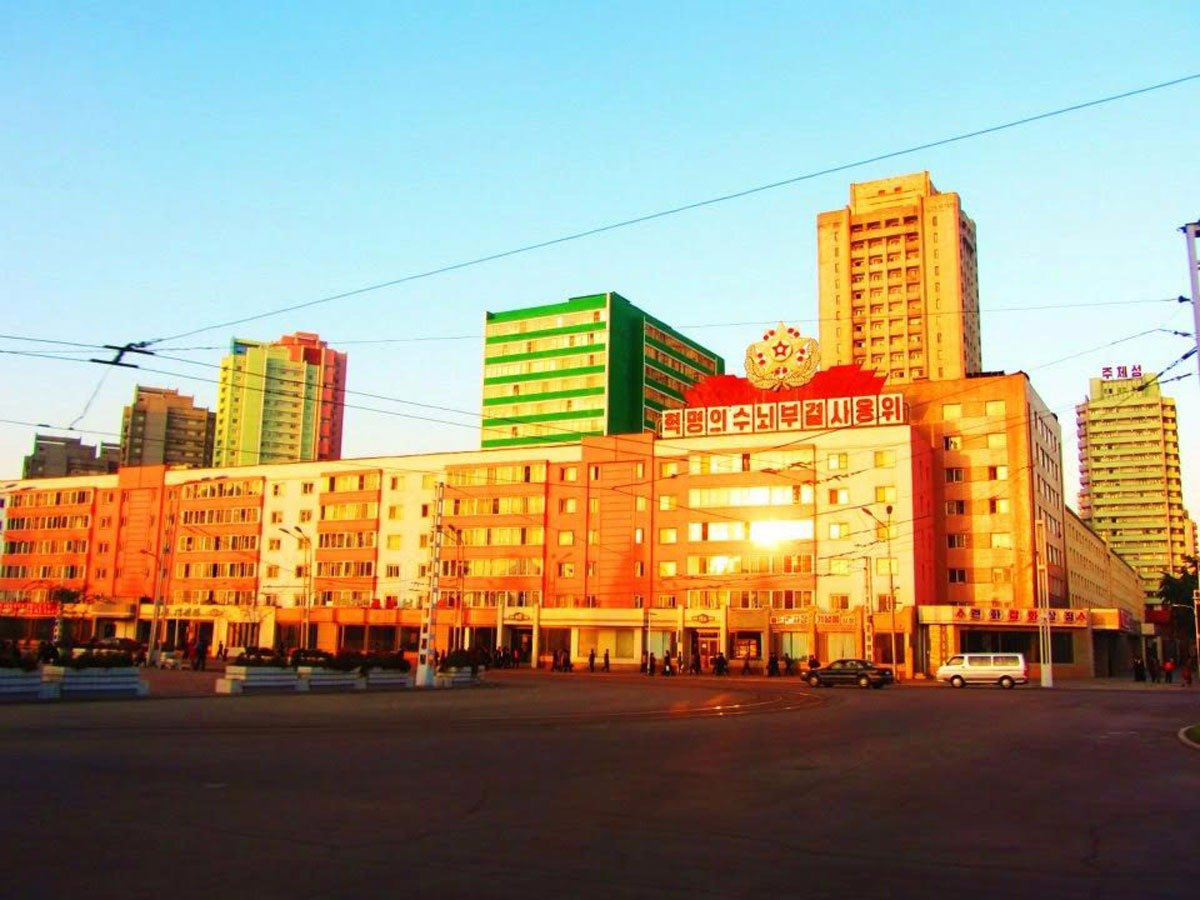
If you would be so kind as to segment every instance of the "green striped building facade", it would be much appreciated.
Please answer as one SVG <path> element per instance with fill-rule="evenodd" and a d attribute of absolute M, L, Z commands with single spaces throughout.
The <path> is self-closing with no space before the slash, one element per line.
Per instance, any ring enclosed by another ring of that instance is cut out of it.
<path fill-rule="evenodd" d="M 578 440 L 582 435 L 625 434 L 657 429 L 662 410 L 682 407 L 685 389 L 706 377 L 724 372 L 724 359 L 636 307 L 618 293 L 608 293 L 572 298 L 565 302 L 486 314 L 481 445 L 486 448 L 547 444 Z"/>

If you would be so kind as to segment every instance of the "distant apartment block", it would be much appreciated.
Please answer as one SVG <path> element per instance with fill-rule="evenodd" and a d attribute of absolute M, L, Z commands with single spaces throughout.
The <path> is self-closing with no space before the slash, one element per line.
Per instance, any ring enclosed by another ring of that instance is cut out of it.
<path fill-rule="evenodd" d="M 299 332 L 271 342 L 234 339 L 230 353 L 222 360 L 213 459 L 214 466 L 230 466 L 339 459 L 341 451 L 347 354 L 331 349 L 315 334 Z"/>
<path fill-rule="evenodd" d="M 23 459 L 23 478 L 45 478 L 92 474 L 103 474 L 116 472 L 120 461 L 121 445 L 102 441 L 98 447 L 83 443 L 80 438 L 64 437 L 36 434 L 34 451 Z"/>
<path fill-rule="evenodd" d="M 1090 380 L 1090 397 L 1076 407 L 1080 466 L 1079 516 L 1138 572 L 1147 598 L 1154 601 L 1163 571 L 1178 572 L 1186 555 L 1194 546 L 1194 528 L 1183 505 L 1180 457 L 1175 400 L 1164 396 L 1153 374 L 1135 377 Z"/>
<path fill-rule="evenodd" d="M 134 403 L 124 408 L 121 437 L 121 464 L 125 466 L 160 465 L 208 467 L 212 462 L 216 415 L 205 408 L 196 406 L 192 397 L 180 395 L 177 390 L 151 387 L 136 386 Z"/>
<path fill-rule="evenodd" d="M 852 363 L 878 372 L 894 384 L 961 379 L 982 371 L 975 224 L 963 211 L 958 194 L 937 191 L 927 171 L 852 185 L 849 206 L 817 215 L 820 337 L 823 367 Z"/>
<path fill-rule="evenodd" d="M 583 435 L 629 434 L 656 430 L 663 409 L 684 407 L 684 391 L 707 376 L 724 373 L 724 359 L 612 292 L 572 298 L 565 302 L 486 314 L 481 446 L 487 448 L 577 441 Z"/>

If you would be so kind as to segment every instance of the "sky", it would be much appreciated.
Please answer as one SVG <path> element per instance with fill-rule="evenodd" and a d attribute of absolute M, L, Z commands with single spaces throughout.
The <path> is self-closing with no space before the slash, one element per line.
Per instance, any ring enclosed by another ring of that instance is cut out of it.
<path fill-rule="evenodd" d="M 895 4 L 555 3 L 5 4 L 0 36 L 0 259 L 1 333 L 90 344 L 151 340 L 393 279 L 1200 72 L 1200 18 L 1192 1 L 1120 3 L 921 4 L 898 16 Z M 1148 94 L 798 183 L 628 228 L 172 342 L 138 371 L 89 364 L 90 350 L 0 338 L 0 351 L 53 351 L 77 362 L 0 353 L 0 419 L 75 426 L 86 439 L 114 439 L 136 384 L 176 387 L 213 406 L 215 365 L 234 336 L 269 340 L 296 330 L 313 331 L 350 354 L 348 388 L 395 399 L 346 398 L 387 413 L 347 409 L 343 456 L 477 448 L 483 313 L 613 290 L 725 356 L 734 373 L 762 324 L 786 320 L 817 336 L 816 213 L 846 205 L 850 182 L 928 169 L 939 189 L 958 192 L 977 229 L 985 369 L 1025 372 L 1062 423 L 1067 497 L 1076 495 L 1075 407 L 1105 364 L 1165 368 L 1191 344 L 1156 328 L 1192 332 L 1185 252 L 1179 225 L 1200 219 L 1200 79 Z M 1178 401 L 1187 506 L 1200 514 L 1200 385 L 1193 360 L 1170 371 L 1191 376 L 1164 387 Z M 16 477 L 37 428 L 0 423 L 0 477 Z M 1019 312 L 1010 307 L 1078 306 Z"/>

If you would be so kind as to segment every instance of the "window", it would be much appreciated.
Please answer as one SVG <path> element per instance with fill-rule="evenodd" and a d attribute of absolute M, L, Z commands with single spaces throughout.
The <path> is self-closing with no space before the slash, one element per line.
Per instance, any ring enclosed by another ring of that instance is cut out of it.
<path fill-rule="evenodd" d="M 576 498 L 559 499 L 558 507 L 559 513 L 575 513 L 577 509 L 577 502 Z"/>
<path fill-rule="evenodd" d="M 677 461 L 661 462 L 660 469 L 660 474 L 662 478 L 674 477 L 678 475 L 679 471 L 679 464 Z"/>
<path fill-rule="evenodd" d="M 278 578 L 280 574 L 280 567 L 277 565 L 267 565 L 265 573 L 266 577 L 272 579 Z"/>
<path fill-rule="evenodd" d="M 560 469 L 560 480 L 568 482 L 572 482 L 576 481 L 578 476 L 577 467 L 573 466 L 567 466 Z"/>
<path fill-rule="evenodd" d="M 306 510 L 301 510 L 299 516 L 300 522 L 304 523 L 311 522 L 313 517 L 313 511 L 310 509 Z"/>
<path fill-rule="evenodd" d="M 875 498 L 876 502 L 882 502 L 891 503 L 896 501 L 897 493 L 895 486 L 876 486 L 875 491 Z"/>
<path fill-rule="evenodd" d="M 571 546 L 575 544 L 574 533 L 572 530 L 563 530 L 558 533 L 558 546 Z"/>
<path fill-rule="evenodd" d="M 830 560 L 830 575 L 850 575 L 850 559 L 838 558 Z"/>
<path fill-rule="evenodd" d="M 992 569 L 992 582 L 995 584 L 1004 584 L 1011 583 L 1012 579 L 1012 572 L 1011 567 L 996 567 Z"/>
<path fill-rule="evenodd" d="M 1012 549 L 1012 537 L 1010 532 L 996 532 L 991 534 L 991 547 L 994 549 Z"/>
<path fill-rule="evenodd" d="M 1008 498 L 993 498 L 989 500 L 989 513 L 994 514 L 1007 514 L 1010 510 L 1010 502 Z"/>
<path fill-rule="evenodd" d="M 829 609 L 834 610 L 849 610 L 849 594 L 831 594 L 829 597 Z"/>
<path fill-rule="evenodd" d="M 894 557 L 881 557 L 875 559 L 875 575 L 895 575 L 899 574 L 899 570 L 898 559 Z"/>
<path fill-rule="evenodd" d="M 645 563 L 641 560 L 634 561 L 634 577 L 642 577 L 645 573 Z"/>
<path fill-rule="evenodd" d="M 1001 417 L 1006 415 L 1006 402 L 1003 400 L 993 400 L 985 402 L 985 412 L 988 417 Z"/>
<path fill-rule="evenodd" d="M 676 528 L 663 528 L 659 530 L 659 542 L 662 544 L 672 544 L 677 543 L 678 537 L 678 533 Z"/>
<path fill-rule="evenodd" d="M 847 467 L 847 454 L 843 453 L 832 453 L 827 456 L 827 468 L 830 470 L 845 470 Z"/>
<path fill-rule="evenodd" d="M 403 516 L 403 506 L 399 505 L 389 505 L 387 512 L 387 519 L 394 520 L 401 519 Z"/>
<path fill-rule="evenodd" d="M 268 540 L 268 550 L 277 551 L 281 550 L 281 539 L 273 538 Z"/>
<path fill-rule="evenodd" d="M 278 483 L 272 485 L 272 496 L 280 496 L 282 491 L 282 485 Z"/>
<path fill-rule="evenodd" d="M 1008 479 L 1008 465 L 999 465 L 997 466 L 990 466 L 988 469 L 988 474 L 989 480 L 995 481 Z"/>
<path fill-rule="evenodd" d="M 942 416 L 943 420 L 947 421 L 960 419 L 962 416 L 962 408 L 961 404 L 943 404 Z"/>
<path fill-rule="evenodd" d="M 894 467 L 896 462 L 896 455 L 894 450 L 882 450 L 874 452 L 874 464 L 876 468 Z"/>
<path fill-rule="evenodd" d="M 834 522 L 828 524 L 828 535 L 830 539 L 841 539 L 849 536 L 849 529 L 847 523 L 843 522 Z"/>
<path fill-rule="evenodd" d="M 634 543 L 639 544 L 643 543 L 644 539 L 644 529 L 640 527 L 634 529 Z"/>
<path fill-rule="evenodd" d="M 400 578 L 400 564 L 388 564 L 385 568 L 385 577 L 390 578 Z"/>
<path fill-rule="evenodd" d="M 400 488 L 401 484 L 401 476 L 392 476 L 389 483 L 391 490 L 396 490 Z"/>
<path fill-rule="evenodd" d="M 849 503 L 849 490 L 846 488 L 834 489 L 829 490 L 829 505 L 844 505 Z"/>
<path fill-rule="evenodd" d="M 945 479 L 946 483 L 958 483 L 964 481 L 964 469 L 960 467 L 947 467 L 945 470 Z"/>
<path fill-rule="evenodd" d="M 646 496 L 637 496 L 635 499 L 635 510 L 642 513 L 648 509 L 648 501 Z"/>
<path fill-rule="evenodd" d="M 1004 432 L 993 432 L 986 435 L 988 449 L 1003 449 L 1007 447 L 1007 434 Z"/>
<path fill-rule="evenodd" d="M 421 504 L 420 514 L 421 518 L 428 518 L 430 515 L 430 511 L 431 507 L 430 504 Z"/>
<path fill-rule="evenodd" d="M 599 514 L 600 510 L 600 502 L 598 498 L 590 498 L 588 502 L 588 510 L 590 514 L 595 515 Z"/>
<path fill-rule="evenodd" d="M 283 515 L 281 511 L 272 511 L 270 519 L 271 524 L 281 524 L 283 520 Z"/>
<path fill-rule="evenodd" d="M 677 562 L 672 560 L 659 561 L 658 568 L 658 572 L 659 576 L 668 577 L 677 575 Z"/>
<path fill-rule="evenodd" d="M 947 549 L 963 549 L 967 547 L 967 535 L 964 533 L 951 533 L 947 535 Z"/>
<path fill-rule="evenodd" d="M 302 483 L 301 488 L 301 493 L 304 495 L 311 495 L 314 491 L 314 482 L 307 481 Z"/>
<path fill-rule="evenodd" d="M 574 577 L 575 573 L 575 565 L 571 562 L 562 562 L 558 564 L 557 571 L 559 577 L 567 578 L 568 577 Z"/>
<path fill-rule="evenodd" d="M 592 464 L 588 468 L 588 472 L 589 480 L 595 481 L 600 479 L 600 466 Z"/>
<path fill-rule="evenodd" d="M 643 462 L 639 462 L 635 464 L 635 476 L 637 479 L 641 479 L 645 477 L 645 466 Z"/>
<path fill-rule="evenodd" d="M 966 515 L 966 504 L 965 500 L 958 500 L 948 500 L 945 504 L 945 515 Z"/>
<path fill-rule="evenodd" d="M 967 583 L 967 574 L 965 569 L 961 568 L 950 568 L 948 571 L 948 577 L 949 583 L 956 584 L 963 584 Z"/>
<path fill-rule="evenodd" d="M 946 435 L 943 439 L 944 449 L 953 451 L 962 450 L 962 439 L 961 435 Z"/>
<path fill-rule="evenodd" d="M 663 495 L 659 497 L 659 510 L 673 510 L 677 508 L 677 498 L 673 495 Z"/>

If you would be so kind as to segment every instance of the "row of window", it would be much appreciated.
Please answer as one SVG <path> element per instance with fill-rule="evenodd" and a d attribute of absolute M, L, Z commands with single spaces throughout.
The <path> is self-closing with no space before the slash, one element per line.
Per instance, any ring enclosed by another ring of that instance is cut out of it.
<path fill-rule="evenodd" d="M 81 529 L 89 528 L 90 523 L 90 515 L 55 515 L 53 516 L 20 516 L 9 518 L 7 524 L 7 531 L 34 530 Z"/>
<path fill-rule="evenodd" d="M 542 483 L 546 481 L 547 468 L 545 463 L 526 465 L 494 466 L 453 469 L 447 473 L 447 485 L 454 487 L 485 485 L 529 483 Z"/>
<path fill-rule="evenodd" d="M 39 491 L 15 493 L 9 496 L 9 508 L 27 508 L 51 506 L 89 504 L 92 499 L 92 490 L 88 489 L 81 490 Z"/>
<path fill-rule="evenodd" d="M 240 479 L 238 480 L 227 480 L 207 481 L 186 485 L 183 490 L 183 496 L 187 499 L 210 499 L 230 497 L 255 496 L 262 494 L 262 479 Z"/>
<path fill-rule="evenodd" d="M 51 540 L 29 541 L 12 540 L 3 542 L 3 551 L 5 555 L 16 554 L 53 554 L 66 553 L 70 554 L 87 553 L 89 541 L 82 539 L 69 539 L 64 541 Z"/>
<path fill-rule="evenodd" d="M 185 525 L 243 524 L 255 524 L 259 522 L 261 517 L 261 510 L 257 507 L 235 507 L 237 508 L 184 510 L 181 516 L 181 522 Z"/>
<path fill-rule="evenodd" d="M 0 569 L 0 578 L 11 579 L 24 579 L 28 578 L 45 579 L 70 579 L 83 578 L 86 573 L 85 567 L 80 565 L 49 565 L 37 566 L 15 565 L 2 565 Z"/>
<path fill-rule="evenodd" d="M 175 568 L 175 576 L 182 579 L 233 578 L 250 578 L 257 577 L 257 563 L 249 562 L 228 563 L 224 562 L 204 562 L 202 563 L 185 563 L 177 564 Z"/>
<path fill-rule="evenodd" d="M 502 363 L 486 363 L 484 371 L 485 379 L 571 370 L 582 368 L 596 368 L 605 366 L 607 356 L 606 352 L 594 352 L 585 354 L 574 354 L 558 357 L 551 357 Z"/>
<path fill-rule="evenodd" d="M 589 323 L 599 323 L 607 320 L 607 310 L 602 308 L 566 314 L 536 316 L 528 318 L 488 323 L 485 330 L 487 337 L 522 334 Z"/>

